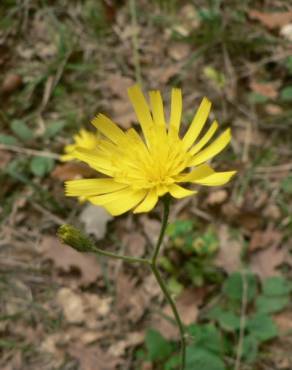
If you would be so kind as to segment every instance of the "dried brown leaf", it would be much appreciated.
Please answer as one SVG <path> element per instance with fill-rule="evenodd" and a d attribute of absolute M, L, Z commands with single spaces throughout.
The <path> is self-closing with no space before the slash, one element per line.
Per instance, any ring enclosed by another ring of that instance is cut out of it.
<path fill-rule="evenodd" d="M 0 169 L 4 169 L 5 168 L 12 158 L 12 154 L 8 151 L 4 150 L 0 150 Z"/>
<path fill-rule="evenodd" d="M 181 318 L 184 324 L 188 325 L 196 322 L 198 315 L 198 306 L 201 302 L 201 295 L 197 295 L 197 288 L 191 288 L 184 290 L 176 300 L 176 305 Z M 159 331 L 168 339 L 177 339 L 179 334 L 177 326 L 173 323 L 165 319 L 159 315 L 155 315 L 153 320 L 152 325 L 155 329 Z M 174 316 L 171 307 L 168 305 L 166 305 L 163 310 L 163 314 L 173 319 L 174 321 Z"/>
<path fill-rule="evenodd" d="M 224 189 L 218 189 L 220 190 L 215 190 L 210 192 L 206 200 L 206 203 L 212 206 L 215 205 L 221 204 L 227 199 L 228 195 L 227 191 Z"/>
<path fill-rule="evenodd" d="M 250 86 L 251 90 L 259 94 L 268 98 L 275 99 L 276 99 L 278 95 L 278 91 L 279 85 L 278 83 L 260 83 L 255 81 L 251 81 Z"/>
<path fill-rule="evenodd" d="M 42 239 L 40 245 L 40 249 L 45 259 L 52 261 L 56 269 L 69 273 L 73 269 L 78 269 L 81 275 L 78 282 L 81 285 L 87 285 L 92 283 L 96 281 L 98 277 L 102 276 L 100 266 L 97 261 L 95 255 L 87 254 L 83 254 L 76 251 L 70 247 L 66 245 L 61 243 L 56 237 L 46 235 Z"/>
<path fill-rule="evenodd" d="M 79 344 L 74 344 L 69 347 L 69 352 L 72 357 L 78 359 L 79 361 L 80 370 L 111 370 L 115 369 L 117 365 L 123 363 L 119 358 L 115 358 L 111 355 L 107 353 L 103 350 L 97 345 L 87 347 L 83 345 Z"/>
<path fill-rule="evenodd" d="M 144 290 L 137 286 L 135 279 L 131 278 L 126 274 L 121 271 L 117 278 L 116 293 L 116 305 L 117 309 L 120 313 L 124 315 L 132 322 L 137 322 L 141 318 L 145 311 L 148 306 L 149 301 L 150 297 L 146 295 Z"/>
<path fill-rule="evenodd" d="M 266 104 L 264 108 L 267 113 L 271 115 L 275 116 L 279 115 L 283 113 L 283 110 L 281 106 L 274 104 Z"/>
<path fill-rule="evenodd" d="M 253 254 L 250 258 L 250 267 L 253 272 L 258 275 L 260 279 L 264 280 L 265 278 L 274 276 L 279 275 L 279 270 L 278 272 L 277 267 L 284 263 L 286 258 L 286 254 L 283 248 L 279 248 L 275 245 L 258 251 Z"/>
<path fill-rule="evenodd" d="M 258 230 L 252 233 L 252 234 L 249 246 L 249 250 L 251 251 L 255 251 L 255 250 L 268 247 L 272 245 L 274 246 L 278 246 L 281 241 L 283 237 L 282 233 L 274 229 L 267 229 L 269 230 L 262 231 Z"/>
<path fill-rule="evenodd" d="M 93 170 L 88 166 L 82 163 L 73 162 L 70 162 L 56 166 L 54 170 L 51 172 L 51 176 L 60 180 L 63 181 L 81 178 L 95 176 L 97 172 Z"/>
<path fill-rule="evenodd" d="M 12 73 L 7 75 L 6 75 L 2 83 L 1 90 L 3 94 L 9 94 L 17 90 L 23 85 L 23 81 L 21 76 L 18 74 Z"/>
<path fill-rule="evenodd" d="M 250 10 L 248 14 L 251 19 L 255 19 L 259 21 L 266 27 L 269 29 L 275 29 L 283 26 L 291 22 L 292 20 L 292 11 L 282 12 L 276 12 L 272 13 L 261 12 L 257 10 Z"/>
<path fill-rule="evenodd" d="M 221 225 L 218 230 L 218 235 L 220 243 L 220 248 L 215 258 L 214 262 L 215 266 L 223 268 L 227 273 L 231 273 L 239 270 L 241 266 L 241 260 L 242 244 L 237 240 L 231 238 L 228 229 L 227 225 Z"/>
<path fill-rule="evenodd" d="M 133 232 L 123 235 L 122 239 L 123 243 L 125 246 L 126 254 L 130 256 L 142 257 L 145 253 L 146 243 L 145 237 L 138 232 L 133 231 Z"/>
<path fill-rule="evenodd" d="M 174 42 L 170 44 L 168 48 L 168 53 L 171 58 L 175 61 L 181 61 L 188 57 L 191 51 L 190 45 L 185 43 L 178 42 Z"/>

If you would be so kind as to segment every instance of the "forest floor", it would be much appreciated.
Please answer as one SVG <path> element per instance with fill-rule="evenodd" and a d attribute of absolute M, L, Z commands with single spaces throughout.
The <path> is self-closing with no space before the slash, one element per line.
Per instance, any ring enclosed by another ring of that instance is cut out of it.
<path fill-rule="evenodd" d="M 0 7 L 0 355 L 0 369 L 5 370 L 177 370 L 178 332 L 172 321 L 171 312 L 148 268 L 80 253 L 60 243 L 56 235 L 59 225 L 70 223 L 89 233 L 100 248 L 139 257 L 148 256 L 158 235 L 162 209 L 160 204 L 150 213 L 136 216 L 130 213 L 114 218 L 100 208 L 65 197 L 63 182 L 69 179 L 92 176 L 92 170 L 78 162 L 63 163 L 58 159 L 64 148 L 81 128 L 91 129 L 90 120 L 99 112 L 106 113 L 125 130 L 136 124 L 136 118 L 127 98 L 127 88 L 137 81 L 140 69 L 144 92 L 156 88 L 162 91 L 165 104 L 169 108 L 171 87 L 181 87 L 183 92 L 183 123 L 189 123 L 203 96 L 207 96 L 213 103 L 211 119 L 216 117 L 221 128 L 232 127 L 232 146 L 217 157 L 217 168 L 238 170 L 237 174 L 227 186 L 216 188 L 200 188 L 197 195 L 173 203 L 167 236 L 159 262 L 161 270 L 189 333 L 187 370 L 287 370 L 292 368 L 291 252 L 292 220 L 292 7 L 285 0 L 247 1 L 177 1 L 1 0 Z"/>

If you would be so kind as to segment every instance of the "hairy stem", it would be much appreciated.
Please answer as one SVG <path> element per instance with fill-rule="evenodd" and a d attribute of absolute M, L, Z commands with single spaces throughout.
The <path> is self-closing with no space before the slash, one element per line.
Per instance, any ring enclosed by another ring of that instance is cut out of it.
<path fill-rule="evenodd" d="M 136 263 L 151 264 L 151 261 L 147 259 L 135 257 L 133 257 L 122 255 L 117 254 L 105 251 L 98 248 L 95 248 L 94 253 L 104 256 L 116 259 L 118 259 L 131 263 Z"/>
<path fill-rule="evenodd" d="M 165 233 L 168 221 L 170 200 L 166 197 L 164 200 L 164 207 L 163 218 L 160 232 L 159 236 L 154 252 L 153 256 L 150 262 L 150 266 L 153 273 L 162 291 L 172 310 L 179 329 L 180 334 L 181 348 L 181 359 L 180 370 L 184 370 L 185 366 L 186 348 L 184 327 L 182 321 L 180 317 L 174 301 L 171 296 L 161 276 L 157 266 L 157 258 L 159 254 L 160 249 Z"/>

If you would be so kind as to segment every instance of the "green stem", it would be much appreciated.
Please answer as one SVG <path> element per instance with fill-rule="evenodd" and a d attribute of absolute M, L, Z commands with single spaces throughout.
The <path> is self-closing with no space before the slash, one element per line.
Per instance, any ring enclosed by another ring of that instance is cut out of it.
<path fill-rule="evenodd" d="M 147 259 L 135 257 L 120 255 L 113 253 L 105 251 L 95 247 L 94 251 L 93 252 L 99 255 L 101 255 L 112 258 L 117 259 L 123 260 L 130 263 L 136 263 L 151 264 L 151 261 Z"/>
<path fill-rule="evenodd" d="M 184 370 L 185 366 L 186 348 L 184 327 L 182 321 L 180 317 L 174 301 L 171 296 L 165 284 L 162 279 L 157 266 L 157 258 L 159 254 L 160 249 L 165 233 L 168 221 L 170 200 L 169 198 L 164 198 L 164 207 L 163 218 L 160 232 L 159 236 L 150 265 L 152 271 L 166 299 L 171 307 L 180 332 L 181 350 L 181 361 L 180 370 Z"/>

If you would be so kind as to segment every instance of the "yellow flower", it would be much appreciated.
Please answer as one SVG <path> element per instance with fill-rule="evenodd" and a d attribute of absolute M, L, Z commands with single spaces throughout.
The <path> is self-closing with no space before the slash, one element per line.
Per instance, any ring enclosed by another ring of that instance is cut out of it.
<path fill-rule="evenodd" d="M 79 148 L 88 149 L 95 149 L 99 142 L 99 140 L 98 135 L 84 129 L 81 129 L 78 134 L 74 135 L 74 143 L 69 145 L 65 146 L 64 150 L 65 154 L 64 154 L 59 158 L 63 161 L 69 161 L 77 158 L 74 155 L 75 150 Z"/>
<path fill-rule="evenodd" d="M 133 127 L 125 132 L 108 118 L 101 113 L 91 122 L 103 136 L 96 148 L 77 148 L 73 155 L 107 177 L 95 179 L 89 179 L 75 180 L 66 182 L 66 196 L 84 196 L 92 203 L 103 207 L 113 215 L 119 215 L 133 209 L 133 213 L 148 212 L 156 205 L 158 198 L 168 193 L 177 198 L 182 198 L 196 193 L 196 191 L 187 189 L 179 185 L 187 182 L 207 186 L 218 186 L 227 183 L 236 171 L 216 172 L 206 162 L 223 150 L 230 141 L 231 137 L 230 129 L 226 130 L 210 144 L 208 143 L 217 131 L 218 124 L 215 120 L 206 132 L 197 140 L 207 120 L 212 103 L 206 98 L 203 99 L 190 125 L 182 139 L 179 135 L 182 111 L 182 94 L 180 89 L 172 88 L 170 120 L 167 126 L 165 119 L 162 99 L 159 91 L 150 91 L 150 109 L 139 87 L 135 85 L 127 90 L 142 130 L 143 139 Z"/>

